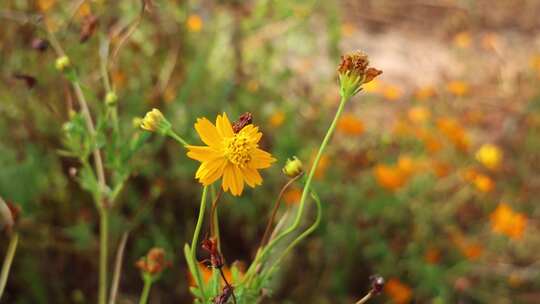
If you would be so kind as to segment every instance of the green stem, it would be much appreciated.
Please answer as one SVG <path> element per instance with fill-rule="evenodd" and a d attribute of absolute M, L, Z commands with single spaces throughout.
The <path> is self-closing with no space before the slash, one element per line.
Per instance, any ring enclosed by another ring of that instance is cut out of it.
<path fill-rule="evenodd" d="M 269 269 L 265 277 L 267 278 L 272 275 L 283 258 L 299 243 L 303 240 L 315 230 L 317 229 L 320 223 L 322 215 L 322 208 L 320 200 L 317 195 L 312 192 L 312 197 L 316 203 L 317 209 L 317 214 L 315 222 L 306 230 L 301 234 L 292 242 L 291 242 Z"/>
<path fill-rule="evenodd" d="M 278 242 L 298 228 L 303 214 L 307 196 L 310 190 L 311 184 L 315 173 L 321 158 L 335 130 L 338 121 L 344 109 L 348 97 L 341 97 L 340 103 L 333 120 L 321 144 L 306 181 L 301 198 L 295 220 L 292 225 L 270 242 L 255 259 L 255 260 L 251 265 L 247 272 L 244 280 L 249 280 L 258 266 L 259 261 L 265 258 L 266 256 Z"/>
<path fill-rule="evenodd" d="M 0 298 L 1 300 L 7 282 L 11 266 L 15 255 L 19 237 L 18 233 L 14 233 L 10 240 L 8 247 L 7 253 L 3 263 L 2 269 L 0 275 Z"/>
<path fill-rule="evenodd" d="M 106 208 L 102 208 L 100 214 L 100 247 L 99 270 L 99 304 L 105 304 L 107 297 L 107 269 L 108 247 L 108 223 L 109 225 L 108 216 L 108 211 Z"/>
<path fill-rule="evenodd" d="M 206 299 L 204 291 L 203 282 L 202 278 L 197 262 L 196 253 L 198 246 L 198 241 L 201 230 L 203 224 L 206 206 L 207 201 L 207 197 L 208 187 L 204 185 L 201 199 L 199 213 L 198 218 L 191 245 L 191 259 L 195 264 L 195 274 L 197 281 L 199 287 L 202 295 Z"/>
<path fill-rule="evenodd" d="M 170 131 L 166 134 L 168 135 L 177 141 L 184 146 L 188 146 L 189 144 L 182 138 L 172 130 L 168 130 Z"/>
<path fill-rule="evenodd" d="M 149 296 L 151 288 L 153 281 L 153 279 L 149 277 L 145 276 L 144 279 L 144 285 L 143 289 L 139 302 L 139 304 L 146 304 L 148 301 Z"/>

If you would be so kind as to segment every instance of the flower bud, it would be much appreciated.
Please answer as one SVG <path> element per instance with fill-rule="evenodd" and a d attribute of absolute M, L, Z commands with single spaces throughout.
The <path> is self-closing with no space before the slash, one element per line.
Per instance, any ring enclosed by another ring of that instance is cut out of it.
<path fill-rule="evenodd" d="M 368 56 L 360 51 L 357 51 L 341 56 L 341 62 L 338 68 L 340 87 L 340 93 L 343 98 L 349 98 L 355 95 L 362 89 L 362 85 L 371 81 L 382 73 L 382 71 L 369 66 Z"/>
<path fill-rule="evenodd" d="M 171 127 L 171 123 L 167 120 L 159 110 L 155 108 L 148 112 L 142 120 L 140 126 L 143 129 L 152 132 L 156 132 L 162 135 L 166 135 L 170 131 Z"/>
<path fill-rule="evenodd" d="M 70 59 L 65 55 L 62 56 L 56 59 L 55 66 L 57 70 L 62 71 L 63 71 L 70 66 Z"/>
<path fill-rule="evenodd" d="M 291 178 L 294 178 L 303 173 L 303 165 L 301 161 L 295 156 L 294 155 L 292 159 L 287 159 L 286 163 L 282 170 L 285 175 Z"/>
<path fill-rule="evenodd" d="M 111 106 L 115 106 L 118 99 L 117 95 L 112 91 L 111 91 L 106 94 L 105 101 L 106 105 Z"/>

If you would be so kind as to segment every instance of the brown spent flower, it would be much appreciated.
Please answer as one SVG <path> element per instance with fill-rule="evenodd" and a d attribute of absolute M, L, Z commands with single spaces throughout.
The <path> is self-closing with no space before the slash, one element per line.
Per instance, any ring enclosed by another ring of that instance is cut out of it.
<path fill-rule="evenodd" d="M 10 202 L 5 202 L 0 197 L 0 232 L 5 231 L 8 235 L 12 233 L 13 228 L 16 224 L 20 213 L 20 207 Z"/>
<path fill-rule="evenodd" d="M 341 90 L 341 95 L 345 97 L 351 97 L 360 91 L 362 85 L 371 81 L 381 74 L 382 74 L 382 71 L 372 67 L 369 67 L 369 63 L 368 56 L 364 53 L 360 51 L 356 51 L 341 56 L 341 61 L 338 68 Z"/>
<path fill-rule="evenodd" d="M 239 132 L 245 127 L 250 124 L 252 124 L 253 118 L 252 114 L 250 112 L 246 112 L 240 116 L 237 121 L 234 122 L 232 127 L 235 134 Z"/>
<path fill-rule="evenodd" d="M 163 248 L 154 247 L 149 251 L 147 255 L 141 258 L 137 261 L 135 265 L 143 272 L 152 275 L 158 275 L 162 273 L 165 269 L 171 266 L 171 262 L 165 259 L 165 252 Z"/>

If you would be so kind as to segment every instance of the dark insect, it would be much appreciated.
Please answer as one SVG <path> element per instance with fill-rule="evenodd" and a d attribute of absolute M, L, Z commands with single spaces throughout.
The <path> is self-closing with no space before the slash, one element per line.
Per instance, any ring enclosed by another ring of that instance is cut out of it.
<path fill-rule="evenodd" d="M 252 122 L 253 118 L 251 113 L 247 112 L 246 112 L 239 117 L 237 121 L 235 121 L 233 125 L 233 129 L 234 133 L 238 133 L 239 132 L 246 126 L 253 123 Z"/>
<path fill-rule="evenodd" d="M 89 15 L 89 16 L 85 18 L 82 24 L 82 25 L 80 33 L 80 42 L 83 43 L 85 42 L 92 36 L 96 29 L 98 24 L 98 18 L 92 15 Z"/>
<path fill-rule="evenodd" d="M 35 87 L 37 83 L 37 79 L 35 77 L 25 74 L 20 73 L 16 73 L 12 75 L 15 79 L 24 81 L 26 85 L 29 89 L 31 89 Z"/>

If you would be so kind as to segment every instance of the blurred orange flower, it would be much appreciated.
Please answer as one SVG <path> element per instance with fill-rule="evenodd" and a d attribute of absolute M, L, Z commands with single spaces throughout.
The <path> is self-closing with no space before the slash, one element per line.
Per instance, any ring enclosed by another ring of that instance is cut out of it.
<path fill-rule="evenodd" d="M 398 168 L 397 167 L 381 164 L 374 167 L 374 175 L 377 181 L 380 186 L 389 190 L 393 191 L 398 189 L 405 185 L 408 179 L 408 175 Z"/>
<path fill-rule="evenodd" d="M 495 185 L 493 181 L 489 176 L 482 174 L 477 174 L 474 178 L 473 182 L 476 189 L 480 191 L 485 193 L 490 192 L 493 190 Z"/>
<path fill-rule="evenodd" d="M 330 164 L 330 160 L 328 156 L 324 154 L 323 154 L 320 159 L 316 170 L 314 174 L 314 178 L 316 179 L 320 179 L 324 177 L 328 168 Z M 315 151 L 312 155 L 310 168 L 312 166 L 316 156 L 316 152 Z"/>
<path fill-rule="evenodd" d="M 285 113 L 282 111 L 278 111 L 280 110 L 273 112 L 269 119 L 269 122 L 272 127 L 276 128 L 281 126 L 285 120 Z"/>
<path fill-rule="evenodd" d="M 37 3 L 38 7 L 42 12 L 46 12 L 47 11 L 51 8 L 56 4 L 56 0 L 38 0 Z"/>
<path fill-rule="evenodd" d="M 377 93 L 381 91 L 381 82 L 377 79 L 373 79 L 373 80 L 369 82 L 364 84 L 362 87 L 363 87 L 363 91 L 367 93 Z"/>
<path fill-rule="evenodd" d="M 468 83 L 461 81 L 452 81 L 447 84 L 447 90 L 452 94 L 456 96 L 461 97 L 467 95 L 470 90 L 470 87 Z"/>
<path fill-rule="evenodd" d="M 383 94 L 384 98 L 385 98 L 390 101 L 395 101 L 401 98 L 402 94 L 403 94 L 401 89 L 398 87 L 394 85 L 388 85 L 384 87 Z"/>
<path fill-rule="evenodd" d="M 466 31 L 464 31 L 459 33 L 454 36 L 454 43 L 457 47 L 465 49 L 465 48 L 469 48 L 471 45 L 472 39 L 470 33 Z"/>
<path fill-rule="evenodd" d="M 494 233 L 502 234 L 516 240 L 521 239 L 527 224 L 527 217 L 523 214 L 515 212 L 512 209 L 508 204 L 504 203 L 500 203 L 496 209 L 491 213 L 490 218 L 491 224 L 491 228 Z"/>
<path fill-rule="evenodd" d="M 423 106 L 415 106 L 411 108 L 410 108 L 407 114 L 410 121 L 417 124 L 422 124 L 426 122 L 430 119 L 431 115 L 431 113 L 429 109 Z"/>
<path fill-rule="evenodd" d="M 195 14 L 188 16 L 186 24 L 189 31 L 192 32 L 199 32 L 202 30 L 203 24 L 202 18 L 198 15 Z"/>
<path fill-rule="evenodd" d="M 302 190 L 296 187 L 289 189 L 283 194 L 283 199 L 287 204 L 292 205 L 297 203 L 300 201 L 302 193 Z"/>
<path fill-rule="evenodd" d="M 420 101 L 424 101 L 435 96 L 436 92 L 433 86 L 426 86 L 419 88 L 415 93 L 415 98 Z"/>
<path fill-rule="evenodd" d="M 444 134 L 453 144 L 456 148 L 464 152 L 468 150 L 469 146 L 469 138 L 464 128 L 459 125 L 458 121 L 452 118 L 446 117 L 442 117 L 437 120 L 436 125 L 440 132 Z"/>
<path fill-rule="evenodd" d="M 479 243 L 474 241 L 468 240 L 458 231 L 453 231 L 449 234 L 452 241 L 460 251 L 468 260 L 473 261 L 478 259 L 482 254 L 484 249 Z"/>
<path fill-rule="evenodd" d="M 398 280 L 398 279 L 393 278 L 389 279 L 384 288 L 385 292 L 387 293 L 394 303 L 399 304 L 405 304 L 410 302 L 412 297 L 412 292 L 411 288 Z"/>
<path fill-rule="evenodd" d="M 207 284 L 211 280 L 213 273 L 213 268 L 209 267 L 203 263 L 201 261 L 198 265 L 200 273 L 204 283 Z M 229 283 L 232 282 L 232 273 L 229 268 L 230 267 L 224 266 L 223 266 L 222 270 L 225 277 Z M 189 285 L 192 286 L 196 286 L 197 284 L 190 272 L 188 272 Z M 225 286 L 223 279 L 221 279 L 221 284 Z"/>
<path fill-rule="evenodd" d="M 448 176 L 451 170 L 451 166 L 447 163 L 439 161 L 434 160 L 433 162 L 432 160 L 432 169 L 436 176 L 440 178 Z"/>
<path fill-rule="evenodd" d="M 364 125 L 362 121 L 353 114 L 347 113 L 342 115 L 338 122 L 337 127 L 338 132 L 340 132 L 346 135 L 355 136 L 361 135 L 364 131 Z"/>

